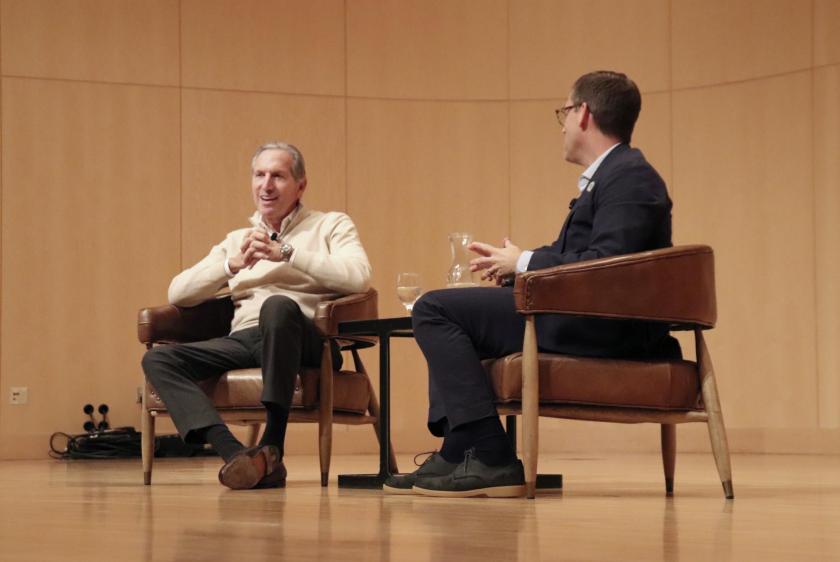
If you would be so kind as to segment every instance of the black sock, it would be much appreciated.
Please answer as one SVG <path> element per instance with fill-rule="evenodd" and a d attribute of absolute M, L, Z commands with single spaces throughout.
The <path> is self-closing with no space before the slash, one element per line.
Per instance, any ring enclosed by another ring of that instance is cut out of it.
<path fill-rule="evenodd" d="M 500 433 L 479 438 L 474 445 L 474 449 L 476 457 L 488 466 L 496 466 L 510 464 L 516 460 L 516 454 L 506 433 Z"/>
<path fill-rule="evenodd" d="M 513 461 L 516 457 L 509 440 L 497 416 L 491 416 L 459 426 L 451 430 L 445 437 L 440 453 L 446 462 L 462 462 L 465 451 L 474 447 L 476 455 L 483 463 L 490 465 L 506 464 Z"/>
<path fill-rule="evenodd" d="M 287 424 L 288 422 L 289 410 L 276 403 L 269 402 L 265 402 L 267 416 L 265 429 L 259 444 L 260 446 L 271 445 L 278 447 L 282 459 L 284 452 L 284 444 Z"/>
<path fill-rule="evenodd" d="M 214 449 L 226 462 L 233 458 L 237 453 L 245 448 L 243 444 L 232 434 L 227 426 L 223 424 L 216 424 L 195 431 L 201 439 L 211 444 Z"/>

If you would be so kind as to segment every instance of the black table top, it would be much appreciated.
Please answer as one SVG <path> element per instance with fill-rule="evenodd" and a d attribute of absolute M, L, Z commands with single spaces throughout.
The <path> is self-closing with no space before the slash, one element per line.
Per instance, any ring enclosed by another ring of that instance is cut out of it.
<path fill-rule="evenodd" d="M 412 332 L 412 325 L 410 316 L 401 317 L 383 318 L 343 322 L 339 323 L 338 330 L 338 335 L 410 335 Z"/>

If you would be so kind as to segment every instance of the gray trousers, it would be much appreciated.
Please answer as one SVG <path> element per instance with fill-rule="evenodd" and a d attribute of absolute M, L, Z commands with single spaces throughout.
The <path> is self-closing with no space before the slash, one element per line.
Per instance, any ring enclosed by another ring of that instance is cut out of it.
<path fill-rule="evenodd" d="M 303 367 L 320 367 L 323 339 L 312 320 L 304 315 L 297 304 L 288 297 L 276 295 L 267 299 L 261 308 L 258 326 L 237 331 L 227 336 L 199 342 L 157 346 L 147 351 L 142 360 L 143 369 L 148 380 L 158 392 L 182 438 L 188 442 L 198 442 L 195 430 L 224 422 L 207 396 L 197 384 L 201 381 L 218 376 L 231 369 L 261 368 L 263 381 L 262 403 L 275 403 L 288 410 L 293 398 L 296 376 Z M 333 351 L 334 368 L 341 368 L 341 355 L 334 346 Z"/>

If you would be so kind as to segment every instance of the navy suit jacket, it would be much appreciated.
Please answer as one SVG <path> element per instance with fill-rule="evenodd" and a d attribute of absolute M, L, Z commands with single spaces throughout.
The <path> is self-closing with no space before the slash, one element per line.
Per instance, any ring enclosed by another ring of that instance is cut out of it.
<path fill-rule="evenodd" d="M 572 204 L 558 237 L 552 244 L 535 249 L 528 266 L 529 271 L 558 265 L 667 247 L 671 246 L 671 203 L 664 181 L 638 150 L 622 144 L 612 150 L 597 169 L 588 186 Z M 664 325 L 649 322 L 571 317 L 560 315 L 544 315 L 537 318 L 537 330 L 540 347 L 546 350 L 579 355 L 629 357 L 674 357 L 679 355 L 679 347 Z"/>

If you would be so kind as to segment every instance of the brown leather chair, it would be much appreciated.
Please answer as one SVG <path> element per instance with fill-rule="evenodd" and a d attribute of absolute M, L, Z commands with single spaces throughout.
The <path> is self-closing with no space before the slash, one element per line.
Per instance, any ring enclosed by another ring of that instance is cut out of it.
<path fill-rule="evenodd" d="M 316 326 L 327 337 L 324 343 L 321 368 L 304 368 L 298 377 L 289 422 L 317 423 L 319 428 L 319 448 L 322 486 L 327 486 L 332 444 L 332 424 L 373 424 L 378 439 L 379 404 L 357 349 L 375 345 L 370 338 L 336 338 L 339 322 L 377 318 L 377 292 L 371 288 L 367 293 L 350 295 L 319 304 L 314 318 Z M 138 338 L 148 349 L 157 344 L 180 343 L 204 340 L 228 334 L 234 308 L 230 297 L 226 295 L 187 309 L 171 305 L 140 309 L 138 316 Z M 206 381 L 201 384 L 226 423 L 242 424 L 250 426 L 248 445 L 252 446 L 256 443 L 260 426 L 265 418 L 265 410 L 261 402 L 262 380 L 260 368 L 229 371 L 217 379 Z M 155 418 L 168 413 L 166 407 L 150 384 L 146 381 L 142 398 L 142 459 L 145 484 L 150 485 L 155 443 Z M 343 350 L 352 353 L 354 366 L 352 370 L 333 371 L 329 340 L 337 340 Z M 392 451 L 391 464 L 397 469 Z"/>
<path fill-rule="evenodd" d="M 523 419 L 523 444 L 527 497 L 535 497 L 538 450 L 538 416 L 621 423 L 651 422 L 661 424 L 661 444 L 667 495 L 672 494 L 676 451 L 676 423 L 703 422 L 708 426 L 712 449 L 726 498 L 734 498 L 728 447 L 712 362 L 702 332 L 715 326 L 716 306 L 713 251 L 709 246 L 692 245 L 594 260 L 523 273 L 517 276 L 514 291 L 517 310 L 527 318 L 522 352 L 484 363 L 497 395 L 499 414 L 521 414 Z M 596 359 L 541 353 L 537 351 L 535 315 L 543 313 L 656 321 L 669 324 L 672 330 L 693 330 L 697 361 Z"/>

